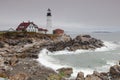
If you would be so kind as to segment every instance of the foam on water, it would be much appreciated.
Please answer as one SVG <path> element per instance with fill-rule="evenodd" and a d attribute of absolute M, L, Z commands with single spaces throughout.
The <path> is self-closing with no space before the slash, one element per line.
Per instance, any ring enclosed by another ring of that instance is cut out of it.
<path fill-rule="evenodd" d="M 47 53 L 51 54 L 52 53 L 47 51 L 49 50 L 46 49 L 44 49 L 40 52 L 39 57 L 37 60 L 43 65 L 47 67 L 51 68 L 56 71 L 58 69 L 64 67 L 71 67 L 73 66 L 65 65 L 61 65 L 60 63 L 58 64 L 58 62 L 54 59 L 50 57 Z M 76 77 L 78 72 L 80 71 L 84 72 L 85 76 L 88 74 L 90 74 L 94 71 L 92 69 L 86 68 L 80 68 L 78 69 L 73 67 L 73 72 L 72 77 Z M 56 61 L 57 63 L 55 63 Z"/>
<path fill-rule="evenodd" d="M 105 51 L 115 50 L 116 48 L 120 47 L 120 45 L 117 44 L 113 42 L 110 42 L 104 41 L 104 45 L 106 46 L 99 48 L 98 47 L 95 51 L 99 52 L 102 51 L 102 52 Z"/>
<path fill-rule="evenodd" d="M 73 51 L 64 50 L 60 51 L 56 51 L 52 53 L 49 53 L 49 55 L 69 55 L 74 54 L 85 53 L 93 51 L 91 50 L 79 50 Z"/>
<path fill-rule="evenodd" d="M 116 64 L 117 66 L 119 63 L 120 62 L 113 60 L 108 60 L 106 64 L 112 66 Z"/>
<path fill-rule="evenodd" d="M 84 72 L 85 76 L 88 74 L 92 74 L 94 70 L 101 72 L 104 71 L 105 72 L 106 71 L 107 72 L 110 66 L 112 66 L 116 64 L 118 62 L 109 60 L 107 61 L 106 59 L 106 64 L 101 67 L 102 66 L 98 67 L 91 68 L 87 67 L 89 68 L 80 68 L 82 67 L 76 68 L 68 65 L 64 65 L 62 64 L 58 61 L 49 55 L 64 55 L 77 54 L 91 52 L 95 52 L 108 51 L 116 49 L 118 46 L 118 45 L 111 42 L 104 42 L 105 46 L 106 47 L 99 48 L 94 51 L 92 50 L 83 50 L 69 51 L 65 50 L 53 52 L 50 52 L 46 49 L 44 49 L 40 52 L 39 57 L 37 60 L 43 65 L 47 67 L 49 67 L 53 69 L 54 70 L 56 70 L 63 67 L 72 67 L 73 68 L 73 72 L 72 77 L 76 77 L 78 72 L 80 71 Z"/>
<path fill-rule="evenodd" d="M 71 77 L 76 77 L 78 73 L 79 72 L 83 72 L 85 77 L 86 76 L 89 74 L 92 74 L 94 70 L 89 68 L 82 68 L 76 69 L 78 68 L 73 68 L 73 75 L 72 73 Z"/>
<path fill-rule="evenodd" d="M 78 68 L 72 68 L 74 69 L 73 72 L 72 76 L 75 77 L 76 77 L 78 72 L 80 71 L 84 73 L 85 76 L 89 74 L 92 74 L 94 72 L 92 71 L 104 72 L 108 72 L 110 67 L 116 64 L 118 64 L 118 62 L 113 60 L 108 60 L 110 61 L 106 61 L 106 65 L 100 66 L 101 67 L 89 68 L 82 68 L 76 69 Z"/>
<path fill-rule="evenodd" d="M 58 62 L 49 56 L 50 55 L 47 55 L 52 53 L 50 52 L 46 49 L 44 49 L 40 52 L 39 57 L 37 60 L 43 65 L 47 67 L 49 67 L 55 70 L 62 67 L 69 67 L 65 65 L 64 66 L 57 63 L 55 65 L 55 62 Z"/>
<path fill-rule="evenodd" d="M 115 42 L 110 42 L 104 41 L 104 45 L 106 46 L 99 48 L 98 48 L 94 50 L 81 50 L 79 49 L 75 51 L 61 50 L 63 51 L 56 51 L 52 53 L 49 53 L 49 55 L 64 55 L 77 54 L 83 53 L 94 52 L 102 52 L 107 51 L 114 50 L 119 47 L 120 47 L 120 45 L 113 43 Z"/>
<path fill-rule="evenodd" d="M 96 67 L 95 70 L 99 72 L 108 72 L 110 67 L 116 64 L 118 64 L 117 61 L 113 60 L 107 60 L 106 63 L 107 64 L 100 67 Z"/>

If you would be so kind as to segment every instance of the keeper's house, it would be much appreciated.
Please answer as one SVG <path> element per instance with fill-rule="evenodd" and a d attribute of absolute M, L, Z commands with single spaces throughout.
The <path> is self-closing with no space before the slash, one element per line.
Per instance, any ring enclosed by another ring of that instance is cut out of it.
<path fill-rule="evenodd" d="M 35 24 L 32 22 L 23 22 L 19 24 L 19 25 L 16 29 L 16 31 L 20 31 L 21 33 L 21 31 L 34 32 L 46 33 L 48 30 L 46 29 L 40 28 Z"/>

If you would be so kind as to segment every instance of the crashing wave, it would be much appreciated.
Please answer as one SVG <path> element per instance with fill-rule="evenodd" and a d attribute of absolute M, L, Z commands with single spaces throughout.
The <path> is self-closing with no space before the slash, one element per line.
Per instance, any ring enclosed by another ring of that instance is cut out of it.
<path fill-rule="evenodd" d="M 114 50 L 120 46 L 120 45 L 116 44 L 112 42 L 110 42 L 104 41 L 104 45 L 106 46 L 99 48 L 98 48 L 94 50 L 85 50 L 79 49 L 75 51 L 61 50 L 63 51 L 56 51 L 52 53 L 48 51 L 48 54 L 51 55 L 64 55 L 77 54 L 83 53 L 94 52 L 102 52 L 107 51 Z"/>
<path fill-rule="evenodd" d="M 92 67 L 84 68 L 79 67 L 79 69 L 76 68 L 68 65 L 64 65 L 62 64 L 58 61 L 52 57 L 50 56 L 53 55 L 64 55 L 77 54 L 81 53 L 96 52 L 102 52 L 106 51 L 115 50 L 118 46 L 119 48 L 119 45 L 112 42 L 106 42 L 105 40 L 104 44 L 105 46 L 101 48 L 97 48 L 96 50 L 81 50 L 71 51 L 65 50 L 59 51 L 51 52 L 46 49 L 44 49 L 40 52 L 39 57 L 37 60 L 43 65 L 47 67 L 49 67 L 53 69 L 54 70 L 56 70 L 63 67 L 72 67 L 73 68 L 73 72 L 72 76 L 75 77 L 76 77 L 78 72 L 80 71 L 84 72 L 85 76 L 88 74 L 92 74 L 94 70 L 99 71 L 99 72 L 103 71 L 105 71 L 103 72 L 108 71 L 108 68 L 111 66 L 116 64 L 116 61 L 112 61 L 108 60 L 109 61 L 104 60 L 106 61 L 106 65 L 105 63 L 103 66 L 91 68 Z"/>

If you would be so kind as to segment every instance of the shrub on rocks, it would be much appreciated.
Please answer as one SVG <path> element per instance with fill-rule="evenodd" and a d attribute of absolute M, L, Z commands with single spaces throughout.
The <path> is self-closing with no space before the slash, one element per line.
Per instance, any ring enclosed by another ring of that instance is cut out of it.
<path fill-rule="evenodd" d="M 47 80 L 62 80 L 62 76 L 57 74 L 52 74 L 48 76 Z"/>
<path fill-rule="evenodd" d="M 73 69 L 71 68 L 61 68 L 56 71 L 60 72 L 58 73 L 65 77 L 69 78 L 73 72 Z"/>
<path fill-rule="evenodd" d="M 23 72 L 21 72 L 19 73 L 9 77 L 10 80 L 28 80 L 29 76 L 29 75 Z"/>

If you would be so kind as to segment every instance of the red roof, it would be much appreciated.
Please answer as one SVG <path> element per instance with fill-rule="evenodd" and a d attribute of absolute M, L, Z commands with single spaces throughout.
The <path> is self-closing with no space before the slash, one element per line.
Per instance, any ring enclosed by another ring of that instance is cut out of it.
<path fill-rule="evenodd" d="M 24 22 L 22 23 L 18 26 L 16 30 L 26 30 L 26 29 L 30 24 L 30 22 Z"/>
<path fill-rule="evenodd" d="M 64 30 L 60 29 L 55 29 L 54 31 L 53 29 L 53 34 L 64 34 Z"/>
<path fill-rule="evenodd" d="M 49 31 L 47 29 L 39 28 L 37 29 L 40 31 Z"/>
<path fill-rule="evenodd" d="M 60 29 L 56 29 L 53 31 L 65 31 L 61 29 Z"/>
<path fill-rule="evenodd" d="M 49 31 L 46 29 L 44 29 L 44 31 Z"/>
<path fill-rule="evenodd" d="M 39 31 L 43 31 L 43 28 L 38 28 Z"/>
<path fill-rule="evenodd" d="M 26 29 L 30 24 L 34 24 L 33 25 L 37 27 L 35 28 L 38 28 L 37 25 L 36 25 L 32 22 L 24 22 L 20 23 L 20 24 L 17 28 L 16 30 L 18 31 L 21 30 L 26 30 Z"/>

